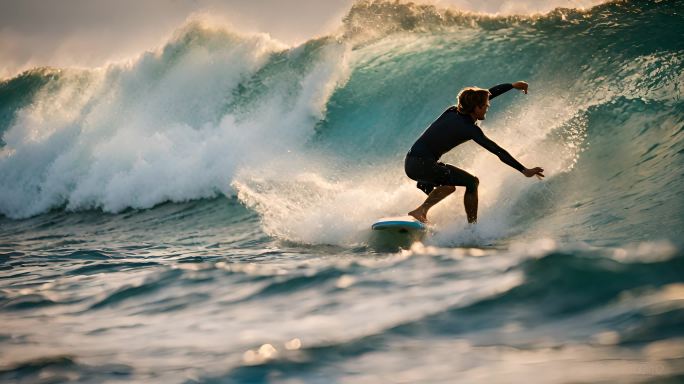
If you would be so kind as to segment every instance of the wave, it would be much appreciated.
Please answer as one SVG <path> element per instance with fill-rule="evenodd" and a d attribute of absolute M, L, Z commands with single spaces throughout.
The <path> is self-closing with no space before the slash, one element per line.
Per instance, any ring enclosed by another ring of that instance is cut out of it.
<path fill-rule="evenodd" d="M 551 236 L 611 241 L 640 240 L 656 236 L 675 239 L 682 222 L 682 187 L 681 168 L 684 78 L 681 33 L 681 1 L 617 1 L 586 9 L 558 9 L 544 15 L 490 16 L 419 4 L 382 1 L 357 1 L 349 11 L 338 34 L 311 40 L 290 49 L 263 35 L 243 35 L 196 21 L 182 27 L 164 47 L 127 64 L 92 70 L 37 68 L 0 84 L 0 146 L 0 213 L 11 218 L 24 218 L 56 209 L 120 212 L 128 208 L 149 208 L 161 203 L 235 195 L 261 216 L 268 234 L 297 242 L 344 244 L 365 242 L 367 224 L 377 217 L 406 212 L 420 201 L 421 195 L 403 174 L 400 160 L 414 139 L 454 98 L 461 86 L 485 86 L 522 79 L 531 82 L 530 96 L 507 94 L 495 100 L 483 130 L 528 166 L 541 165 L 547 170 L 547 182 L 534 184 L 517 176 L 486 152 L 469 143 L 445 158 L 481 178 L 481 236 L 493 238 L 542 232 Z M 446 234 L 437 243 L 451 242 L 464 225 L 459 199 L 450 199 L 433 212 L 433 220 Z"/>
<path fill-rule="evenodd" d="M 262 35 L 242 36 L 192 23 L 178 32 L 177 37 L 158 52 L 148 53 L 129 66 L 114 66 L 101 70 L 85 71 L 44 69 L 28 73 L 2 84 L 2 95 L 10 94 L 14 88 L 33 87 L 37 75 L 45 84 L 37 90 L 30 104 L 16 110 L 3 136 L 4 144 L 0 166 L 3 202 L 0 210 L 4 215 L 15 218 L 31 216 L 58 207 L 74 210 L 99 208 L 109 212 L 119 212 L 128 207 L 147 208 L 165 201 L 182 201 L 231 193 L 228 185 L 236 167 L 280 153 L 306 139 L 308 126 L 320 116 L 324 101 L 337 79 L 338 64 L 325 57 L 336 56 L 343 47 L 325 40 L 311 41 L 298 48 L 285 51 L 277 43 Z"/>

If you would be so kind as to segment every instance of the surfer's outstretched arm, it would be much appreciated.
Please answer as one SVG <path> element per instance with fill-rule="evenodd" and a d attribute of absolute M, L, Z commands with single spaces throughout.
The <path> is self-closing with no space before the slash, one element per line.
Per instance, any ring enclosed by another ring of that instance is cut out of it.
<path fill-rule="evenodd" d="M 514 83 L 506 83 L 497 85 L 489 89 L 490 94 L 489 98 L 490 100 L 512 89 L 517 89 L 523 91 L 526 95 L 528 92 L 528 83 L 523 81 L 519 81 Z"/>
<path fill-rule="evenodd" d="M 487 137 L 485 135 L 480 128 L 476 128 L 477 130 L 476 134 L 473 138 L 474 141 L 489 151 L 497 156 L 501 161 L 522 173 L 526 168 L 511 155 L 505 150 L 493 141 Z"/>
<path fill-rule="evenodd" d="M 474 141 L 498 157 L 501 161 L 522 173 L 527 177 L 537 175 L 539 178 L 544 177 L 542 168 L 538 167 L 529 169 L 524 166 L 505 150 L 493 141 L 484 135 L 481 129 L 477 128 L 477 133 L 473 138 Z"/>

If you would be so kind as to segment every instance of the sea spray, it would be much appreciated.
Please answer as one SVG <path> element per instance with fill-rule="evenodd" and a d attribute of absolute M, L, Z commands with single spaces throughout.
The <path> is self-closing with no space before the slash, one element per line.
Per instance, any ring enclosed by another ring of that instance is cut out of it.
<path fill-rule="evenodd" d="M 147 53 L 129 66 L 115 66 L 88 72 L 64 70 L 37 93 L 32 104 L 16 111 L 12 125 L 5 134 L 0 176 L 3 180 L 1 212 L 10 217 L 28 217 L 58 207 L 74 210 L 99 208 L 109 212 L 119 212 L 126 208 L 148 208 L 163 202 L 215 197 L 218 193 L 232 194 L 230 184 L 237 166 L 265 161 L 289 150 L 297 150 L 311 133 L 325 106 L 325 101 L 336 83 L 344 80 L 344 47 L 331 40 L 313 41 L 289 52 L 282 52 L 280 46 L 261 35 L 246 37 L 192 23 L 177 33 L 177 37 L 158 52 Z M 245 83 L 267 88 L 255 101 L 245 94 Z M 267 71 L 284 65 L 282 73 Z M 290 71 L 288 61 L 300 67 Z M 12 79 L 4 87 L 12 87 Z"/>
<path fill-rule="evenodd" d="M 363 244 L 368 224 L 380 216 L 403 214 L 418 205 L 424 197 L 402 173 L 403 156 L 420 132 L 454 100 L 458 89 L 469 85 L 486 86 L 523 79 L 531 83 L 528 96 L 512 91 L 495 99 L 482 129 L 527 166 L 544 166 L 547 180 L 525 179 L 471 142 L 445 155 L 443 159 L 480 177 L 480 232 L 490 240 L 542 230 L 548 236 L 583 236 L 619 239 L 624 232 L 637 239 L 647 239 L 657 231 L 653 216 L 666 225 L 665 237 L 675 236 L 682 206 L 680 176 L 671 170 L 681 168 L 683 63 L 681 39 L 675 38 L 677 28 L 658 28 L 662 25 L 681 25 L 681 16 L 675 11 L 680 1 L 657 2 L 630 1 L 609 3 L 584 10 L 560 9 L 545 15 L 489 16 L 409 3 L 356 2 L 337 35 L 313 39 L 297 47 L 287 48 L 263 35 L 243 35 L 194 21 L 179 30 L 165 46 L 128 64 L 93 70 L 37 70 L 4 82 L 0 87 L 3 97 L 18 97 L 4 106 L 0 212 L 9 217 L 27 217 L 58 208 L 120 212 L 128 208 L 147 208 L 166 202 L 236 195 L 261 216 L 267 233 L 283 239 L 308 243 Z M 455 235 L 465 223 L 460 190 L 429 213 L 438 230 Z M 23 86 L 26 94 L 19 100 L 16 90 Z M 315 226 L 294 224 L 315 221 Z"/>

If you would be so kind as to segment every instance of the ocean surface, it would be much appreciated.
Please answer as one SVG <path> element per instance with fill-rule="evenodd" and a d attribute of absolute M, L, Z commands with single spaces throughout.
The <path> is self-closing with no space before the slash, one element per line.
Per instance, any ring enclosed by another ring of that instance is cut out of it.
<path fill-rule="evenodd" d="M 684 0 L 642 1 L 609 2 L 589 9 L 558 9 L 543 15 L 497 16 L 464 13 L 454 9 L 389 1 L 357 2 L 347 12 L 338 31 L 289 48 L 264 34 L 248 34 L 198 20 L 179 26 L 172 39 L 130 61 L 99 68 L 37 68 L 0 81 L 0 381 L 6 383 L 196 383 L 684 383 Z M 528 167 L 543 166 L 546 179 L 525 178 L 472 142 L 460 146 L 443 159 L 480 177 L 479 223 L 467 226 L 460 189 L 429 212 L 433 230 L 421 241 L 401 249 L 371 233 L 370 224 L 380 217 L 406 214 L 425 197 L 403 173 L 403 156 L 419 134 L 451 103 L 462 86 L 488 86 L 521 80 L 530 82 L 528 96 L 513 90 L 495 99 L 481 128 Z"/>

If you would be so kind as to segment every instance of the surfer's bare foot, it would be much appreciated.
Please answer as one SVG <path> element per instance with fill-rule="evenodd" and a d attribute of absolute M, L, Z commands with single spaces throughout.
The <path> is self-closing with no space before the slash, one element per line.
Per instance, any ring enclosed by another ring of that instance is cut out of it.
<path fill-rule="evenodd" d="M 419 208 L 408 213 L 408 215 L 412 216 L 413 217 L 417 220 L 423 223 L 427 223 L 427 221 L 426 212 L 424 212 Z"/>

